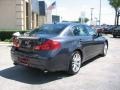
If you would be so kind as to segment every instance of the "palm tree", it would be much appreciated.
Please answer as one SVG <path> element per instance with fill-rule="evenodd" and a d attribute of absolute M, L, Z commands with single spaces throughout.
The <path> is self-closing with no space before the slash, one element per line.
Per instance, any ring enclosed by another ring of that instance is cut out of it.
<path fill-rule="evenodd" d="M 108 0 L 110 5 L 115 9 L 115 25 L 118 25 L 119 18 L 118 11 L 120 7 L 120 0 Z"/>

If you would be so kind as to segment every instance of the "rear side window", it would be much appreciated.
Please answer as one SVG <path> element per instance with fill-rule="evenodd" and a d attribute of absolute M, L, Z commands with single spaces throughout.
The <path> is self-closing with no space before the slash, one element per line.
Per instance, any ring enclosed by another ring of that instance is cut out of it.
<path fill-rule="evenodd" d="M 39 28 L 36 29 L 30 32 L 30 35 L 35 34 L 55 34 L 56 35 L 61 33 L 67 26 L 68 25 L 60 24 L 46 24 L 48 25 L 44 25 Z"/>

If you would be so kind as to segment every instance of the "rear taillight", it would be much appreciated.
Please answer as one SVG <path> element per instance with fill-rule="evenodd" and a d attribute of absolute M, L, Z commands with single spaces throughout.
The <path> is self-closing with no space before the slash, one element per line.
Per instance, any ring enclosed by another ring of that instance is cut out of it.
<path fill-rule="evenodd" d="M 51 40 L 48 40 L 43 43 L 39 45 L 35 46 L 35 48 L 33 49 L 38 50 L 52 50 L 59 49 L 61 46 L 60 42 Z"/>
<path fill-rule="evenodd" d="M 17 48 L 21 47 L 20 46 L 19 41 L 17 38 L 14 38 L 13 41 L 13 46 Z"/>

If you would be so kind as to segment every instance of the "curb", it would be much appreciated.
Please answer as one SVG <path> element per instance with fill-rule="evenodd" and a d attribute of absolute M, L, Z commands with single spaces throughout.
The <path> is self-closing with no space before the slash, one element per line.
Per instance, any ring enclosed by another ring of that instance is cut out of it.
<path fill-rule="evenodd" d="M 0 45 L 12 45 L 12 43 L 6 42 L 0 42 Z"/>

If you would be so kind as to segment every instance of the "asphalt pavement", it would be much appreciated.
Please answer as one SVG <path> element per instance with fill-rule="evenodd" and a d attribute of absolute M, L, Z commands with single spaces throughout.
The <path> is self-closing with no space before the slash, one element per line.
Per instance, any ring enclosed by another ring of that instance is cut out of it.
<path fill-rule="evenodd" d="M 26 67 L 20 66 L 14 66 L 10 56 L 10 51 L 11 45 L 5 44 L 0 45 L 0 90 L 120 90 L 120 38 L 114 38 L 110 35 L 109 35 L 105 37 L 108 38 L 109 42 L 109 48 L 108 53 L 106 57 L 102 57 L 98 56 L 90 60 L 83 64 L 79 73 L 73 76 L 70 76 L 68 75 L 64 72 L 56 72 L 52 73 L 50 72 L 46 73 L 41 71 L 37 69 L 31 69 Z"/>

